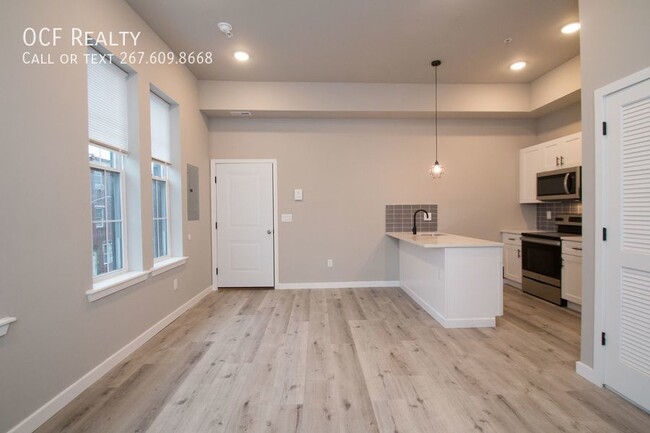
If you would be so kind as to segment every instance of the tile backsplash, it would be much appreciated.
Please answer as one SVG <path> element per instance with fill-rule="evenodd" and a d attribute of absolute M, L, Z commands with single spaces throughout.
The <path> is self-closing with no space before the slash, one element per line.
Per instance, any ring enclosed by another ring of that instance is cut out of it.
<path fill-rule="evenodd" d="M 553 231 L 557 230 L 557 226 L 554 221 L 555 217 L 562 214 L 582 214 L 582 202 L 566 201 L 561 202 L 552 202 L 537 204 L 536 219 L 536 228 L 539 230 L 544 230 Z M 547 212 L 551 211 L 551 219 L 547 219 Z"/>
<path fill-rule="evenodd" d="M 413 224 L 413 213 L 419 209 L 423 209 L 429 212 L 432 217 L 432 221 L 423 221 L 424 213 L 418 213 L 417 218 L 417 225 L 418 231 L 427 232 L 437 231 L 438 227 L 437 214 L 437 204 L 413 204 L 411 205 L 386 205 L 385 217 L 386 227 L 386 232 L 411 232 Z"/>

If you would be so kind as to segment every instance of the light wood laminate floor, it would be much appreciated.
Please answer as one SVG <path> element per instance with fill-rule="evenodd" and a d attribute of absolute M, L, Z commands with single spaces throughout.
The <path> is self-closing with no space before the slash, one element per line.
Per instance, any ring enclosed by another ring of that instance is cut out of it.
<path fill-rule="evenodd" d="M 650 416 L 607 390 L 592 385 L 574 372 L 579 353 L 579 316 L 505 286 L 505 315 L 497 320 L 497 328 L 445 330 L 397 288 L 333 290 L 225 290 L 209 295 L 53 417 L 37 432 L 178 432 L 189 433 L 212 432 L 317 433 L 321 432 L 380 433 L 454 432 L 650 432 Z"/>

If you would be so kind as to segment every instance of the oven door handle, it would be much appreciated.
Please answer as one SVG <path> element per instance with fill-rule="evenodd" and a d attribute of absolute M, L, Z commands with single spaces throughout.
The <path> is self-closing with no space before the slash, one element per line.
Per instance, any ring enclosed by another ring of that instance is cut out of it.
<path fill-rule="evenodd" d="M 522 242 L 527 242 L 541 244 L 555 246 L 561 246 L 561 241 L 550 240 L 537 238 L 526 237 L 522 237 Z"/>

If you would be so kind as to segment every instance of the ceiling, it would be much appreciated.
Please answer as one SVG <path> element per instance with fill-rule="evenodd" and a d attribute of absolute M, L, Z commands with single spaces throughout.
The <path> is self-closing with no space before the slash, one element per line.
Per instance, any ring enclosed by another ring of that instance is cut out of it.
<path fill-rule="evenodd" d="M 215 62 L 209 65 L 188 65 L 198 79 L 246 81 L 340 82 L 389 83 L 429 83 L 433 81 L 432 59 L 441 59 L 439 83 L 516 83 L 529 82 L 579 54 L 579 35 L 561 35 L 560 28 L 566 23 L 578 20 L 578 0 L 183 0 L 126 0 L 174 51 L 203 51 L 212 53 Z M 234 38 L 228 39 L 218 31 L 216 24 L 227 20 L 233 27 Z M 252 57 L 246 64 L 235 61 L 231 55 L 238 50 L 248 51 Z M 513 73 L 507 66 L 518 59 L 527 60 L 528 68 Z M 505 38 L 514 39 L 510 44 L 503 43 Z"/>

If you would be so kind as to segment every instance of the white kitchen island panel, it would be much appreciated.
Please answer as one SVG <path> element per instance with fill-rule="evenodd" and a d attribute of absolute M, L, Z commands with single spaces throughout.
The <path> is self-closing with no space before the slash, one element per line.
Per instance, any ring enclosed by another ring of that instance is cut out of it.
<path fill-rule="evenodd" d="M 425 237 L 390 233 L 389 235 L 399 240 L 400 284 L 404 291 L 443 326 L 449 328 L 494 327 L 496 323 L 496 317 L 503 313 L 502 244 L 494 242 L 449 235 L 438 236 L 433 242 Z M 450 237 L 445 241 L 444 236 Z"/>

